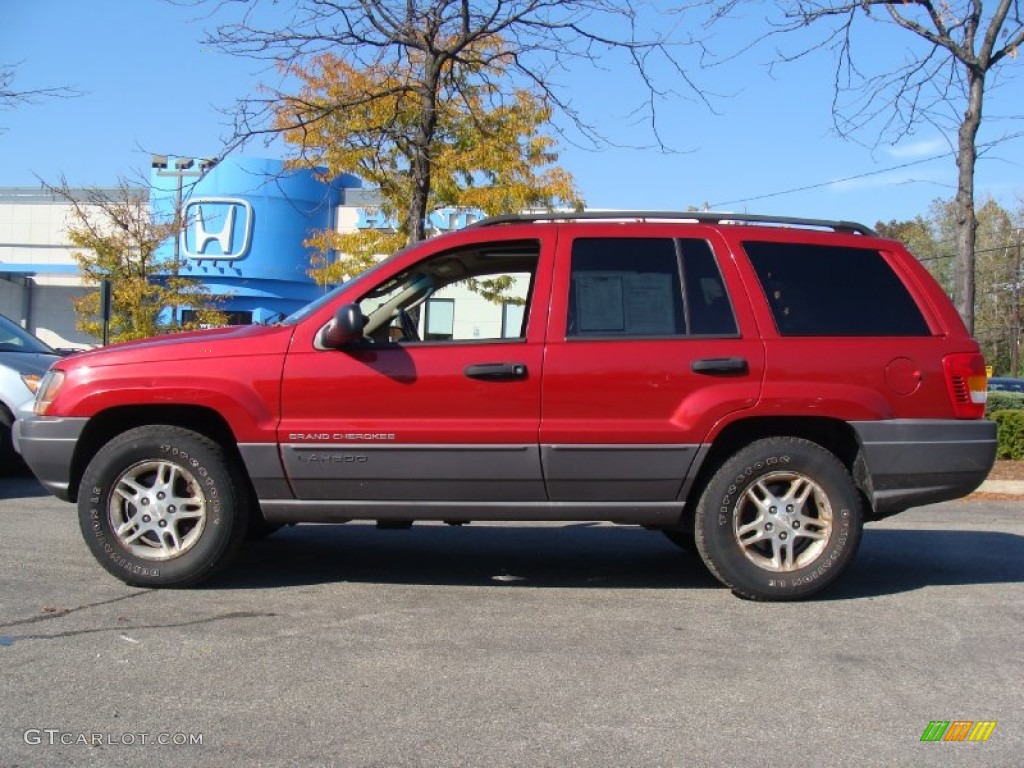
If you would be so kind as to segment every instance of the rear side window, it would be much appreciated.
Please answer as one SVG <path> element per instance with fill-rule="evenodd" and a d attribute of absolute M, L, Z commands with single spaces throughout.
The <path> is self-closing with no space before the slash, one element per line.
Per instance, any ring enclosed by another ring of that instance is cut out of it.
<path fill-rule="evenodd" d="M 745 242 L 744 247 L 756 272 L 780 334 L 790 336 L 928 336 L 930 331 L 919 308 L 905 286 L 880 253 L 874 250 L 858 248 L 770 242 Z"/>
<path fill-rule="evenodd" d="M 701 240 L 680 240 L 668 238 L 580 238 L 573 242 L 567 330 L 567 337 L 645 337 L 699 335 L 735 335 L 736 323 L 720 273 L 709 245 Z"/>

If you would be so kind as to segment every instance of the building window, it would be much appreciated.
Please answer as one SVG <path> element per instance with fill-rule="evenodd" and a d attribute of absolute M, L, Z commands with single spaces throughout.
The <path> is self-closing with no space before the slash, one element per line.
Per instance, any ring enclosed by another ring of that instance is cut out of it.
<path fill-rule="evenodd" d="M 505 301 L 502 305 L 502 323 L 501 334 L 502 338 L 520 338 L 526 335 L 523 326 L 525 315 L 525 304 L 521 301 Z"/>
<path fill-rule="evenodd" d="M 229 326 L 252 325 L 252 311 L 222 311 L 226 318 L 225 325 Z M 195 322 L 196 318 L 196 311 L 188 308 L 181 310 L 181 320 L 182 324 Z"/>
<path fill-rule="evenodd" d="M 454 333 L 455 299 L 433 298 L 427 301 L 425 305 L 424 334 L 424 340 L 452 340 Z"/>

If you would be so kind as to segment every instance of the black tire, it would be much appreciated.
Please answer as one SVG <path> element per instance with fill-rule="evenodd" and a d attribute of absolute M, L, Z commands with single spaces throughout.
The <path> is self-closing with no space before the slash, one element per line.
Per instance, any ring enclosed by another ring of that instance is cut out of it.
<path fill-rule="evenodd" d="M 696 543 L 701 556 L 712 574 L 741 597 L 759 600 L 791 600 L 809 597 L 833 583 L 850 563 L 858 548 L 863 524 L 862 501 L 848 471 L 834 455 L 817 444 L 799 438 L 779 437 L 760 440 L 742 449 L 721 466 L 702 493 L 696 512 Z"/>
<path fill-rule="evenodd" d="M 14 417 L 3 404 L 0 404 L 0 476 L 29 474 L 27 466 L 21 456 L 15 450 L 13 444 L 12 429 L 14 421 Z"/>
<path fill-rule="evenodd" d="M 19 457 L 13 448 L 12 431 L 13 417 L 4 405 L 0 403 L 0 474 L 9 474 L 20 465 Z"/>
<path fill-rule="evenodd" d="M 78 504 L 80 526 L 90 550 L 104 568 L 129 585 L 144 587 L 187 587 L 207 579 L 228 562 L 245 536 L 248 514 L 239 502 L 244 496 L 220 445 L 197 433 L 168 425 L 151 425 L 130 430 L 112 439 L 96 454 L 85 471 L 80 488 Z"/>

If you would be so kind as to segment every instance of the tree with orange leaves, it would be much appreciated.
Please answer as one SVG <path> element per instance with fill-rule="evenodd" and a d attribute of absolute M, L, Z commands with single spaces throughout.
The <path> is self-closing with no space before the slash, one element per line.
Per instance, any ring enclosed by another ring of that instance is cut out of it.
<path fill-rule="evenodd" d="M 411 56 L 402 63 L 374 64 L 359 68 L 329 53 L 314 58 L 308 68 L 292 67 L 290 72 L 303 83 L 298 95 L 281 98 L 274 125 L 297 153 L 292 165 L 324 169 L 327 177 L 352 172 L 380 191 L 382 213 L 399 223 L 394 233 L 364 231 L 348 234 L 322 230 L 307 242 L 325 254 L 332 251 L 346 255 L 313 273 L 326 283 L 356 274 L 372 264 L 375 256 L 424 238 L 426 215 L 441 207 L 469 208 L 489 214 L 582 205 L 570 174 L 556 166 L 555 140 L 544 132 L 552 111 L 543 97 L 523 88 L 504 97 L 497 84 L 507 76 L 497 42 L 481 40 L 463 50 L 463 65 L 447 60 L 436 74 L 437 95 L 425 111 L 423 81 L 429 78 L 426 57 Z"/>

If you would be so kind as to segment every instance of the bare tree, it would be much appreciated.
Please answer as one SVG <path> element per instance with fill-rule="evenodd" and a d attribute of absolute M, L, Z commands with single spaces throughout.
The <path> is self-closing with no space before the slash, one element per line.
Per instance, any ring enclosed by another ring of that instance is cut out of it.
<path fill-rule="evenodd" d="M 14 86 L 18 64 L 0 64 L 0 109 L 10 109 L 20 104 L 31 103 L 41 98 L 64 97 L 70 97 L 80 95 L 77 91 L 66 86 L 22 89 Z"/>
<path fill-rule="evenodd" d="M 297 0 L 290 23 L 270 24 L 262 0 L 209 0 L 216 14 L 238 12 L 239 18 L 216 28 L 205 42 L 233 54 L 275 61 L 284 73 L 299 69 L 312 57 L 329 52 L 354 69 L 381 71 L 415 70 L 414 78 L 395 78 L 390 92 L 377 90 L 330 103 L 301 103 L 292 95 L 273 88 L 240 103 L 233 144 L 286 131 L 294 132 L 329 117 L 332 111 L 362 110 L 385 97 L 400 97 L 395 103 L 415 105 L 415 129 L 399 138 L 408 145 L 409 174 L 415 192 L 405 218 L 410 239 L 422 239 L 433 168 L 430 150 L 439 127 L 439 97 L 458 90 L 467 70 L 488 81 L 494 95 L 488 107 L 514 97 L 514 88 L 528 87 L 569 120 L 577 139 L 597 146 L 604 142 L 601 132 L 576 109 L 571 96 L 557 87 L 558 76 L 580 63 L 597 67 L 628 66 L 639 76 L 641 99 L 632 107 L 650 124 L 654 143 L 665 148 L 657 129 L 657 103 L 670 92 L 659 90 L 655 73 L 668 71 L 673 82 L 685 82 L 693 93 L 700 94 L 677 58 L 677 46 L 668 42 L 670 16 L 644 17 L 642 3 L 605 0 Z M 273 121 L 275 107 L 287 98 L 293 119 L 287 124 Z M 408 115 L 396 116 L 396 122 L 408 120 Z"/>
<path fill-rule="evenodd" d="M 975 252 L 978 222 L 975 207 L 975 173 L 986 94 L 995 83 L 998 66 L 1015 57 L 1024 39 L 1024 24 L 1019 0 L 940 0 L 777 0 L 778 13 L 765 37 L 770 38 L 806 30 L 820 33 L 808 44 L 792 53 L 778 52 L 776 62 L 789 62 L 825 48 L 835 56 L 833 115 L 835 127 L 843 137 L 873 130 L 879 141 L 896 141 L 911 134 L 916 127 L 926 123 L 941 132 L 947 139 L 958 168 L 955 210 L 957 252 L 953 299 L 969 330 L 974 331 L 975 299 Z M 884 25 L 906 33 L 901 39 L 912 44 L 894 52 L 880 26 L 862 35 L 864 24 Z M 737 0 L 716 4 L 719 18 L 728 18 L 733 9 L 750 6 Z M 1005 135 L 985 144 L 991 146 L 1012 136 Z M 1003 86 L 1014 75 L 1003 70 Z"/>

